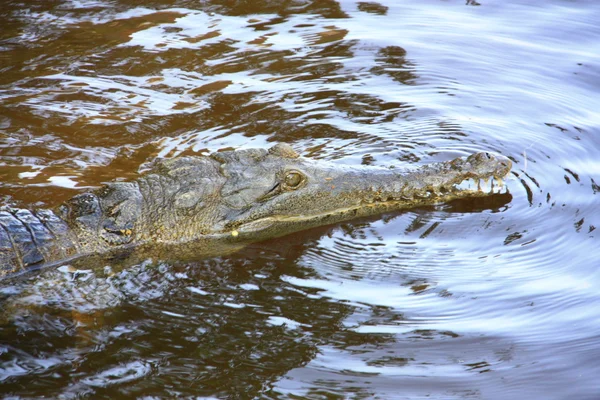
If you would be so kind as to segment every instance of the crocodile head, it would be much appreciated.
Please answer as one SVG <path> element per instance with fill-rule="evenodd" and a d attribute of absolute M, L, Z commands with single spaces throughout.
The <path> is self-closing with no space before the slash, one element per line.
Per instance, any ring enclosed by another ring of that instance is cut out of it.
<path fill-rule="evenodd" d="M 267 150 L 254 149 L 217 153 L 210 156 L 220 163 L 220 174 L 226 178 L 220 189 L 220 202 L 225 208 L 222 219 L 213 225 L 213 233 L 230 234 L 235 237 L 256 238 L 273 237 L 307 228 L 389 211 L 435 204 L 466 197 L 487 196 L 502 186 L 502 180 L 511 170 L 511 161 L 505 157 L 483 152 L 445 162 L 431 164 L 412 169 L 369 167 L 349 167 L 300 157 L 288 144 L 278 144 Z"/>

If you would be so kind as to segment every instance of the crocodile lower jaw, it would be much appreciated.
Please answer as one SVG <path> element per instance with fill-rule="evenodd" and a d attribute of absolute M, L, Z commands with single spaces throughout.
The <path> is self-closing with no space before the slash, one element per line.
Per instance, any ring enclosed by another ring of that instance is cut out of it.
<path fill-rule="evenodd" d="M 246 223 L 236 228 L 232 233 L 236 236 L 241 233 L 251 234 L 267 230 L 277 225 L 307 224 L 313 221 L 329 221 L 332 223 L 356 217 L 374 215 L 382 212 L 398 210 L 422 206 L 441 204 L 456 199 L 472 197 L 482 197 L 500 193 L 507 188 L 501 179 L 495 178 L 488 181 L 468 179 L 457 185 L 454 185 L 443 193 L 437 193 L 433 191 L 426 191 L 410 197 L 405 196 L 389 197 L 385 199 L 375 198 L 360 201 L 357 205 L 350 207 L 333 210 L 323 213 L 307 215 L 274 215 Z"/>

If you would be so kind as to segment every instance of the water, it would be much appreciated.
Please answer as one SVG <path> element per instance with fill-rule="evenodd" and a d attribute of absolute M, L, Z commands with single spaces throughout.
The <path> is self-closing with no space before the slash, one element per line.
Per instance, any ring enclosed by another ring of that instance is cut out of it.
<path fill-rule="evenodd" d="M 234 255 L 207 259 L 172 261 L 150 260 L 123 268 L 116 263 L 91 261 L 45 270 L 19 281 L 2 282 L 0 324 L 0 392 L 7 398 L 275 398 L 600 399 L 600 304 L 598 271 L 600 208 L 600 4 L 594 1 L 500 2 L 445 1 L 333 2 L 138 2 L 124 1 L 5 1 L 0 14 L 0 195 L 5 203 L 23 207 L 53 207 L 75 194 L 114 179 L 132 179 L 156 158 L 208 152 L 228 148 L 267 147 L 272 142 L 288 142 L 307 156 L 353 165 L 422 164 L 482 150 L 498 152 L 514 160 L 513 173 L 507 183 L 511 196 L 425 208 L 316 229 L 254 245 Z"/>

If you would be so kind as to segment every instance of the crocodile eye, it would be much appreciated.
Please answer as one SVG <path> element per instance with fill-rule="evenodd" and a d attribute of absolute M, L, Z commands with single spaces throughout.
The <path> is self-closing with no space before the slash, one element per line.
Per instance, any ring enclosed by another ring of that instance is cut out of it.
<path fill-rule="evenodd" d="M 295 171 L 290 171 L 285 175 L 284 182 L 284 186 L 289 189 L 296 189 L 302 184 L 304 180 L 304 176 L 299 172 Z"/>

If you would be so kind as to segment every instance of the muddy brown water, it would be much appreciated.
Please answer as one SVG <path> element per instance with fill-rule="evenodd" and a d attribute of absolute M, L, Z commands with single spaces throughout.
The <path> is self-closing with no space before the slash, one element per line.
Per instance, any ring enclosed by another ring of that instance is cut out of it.
<path fill-rule="evenodd" d="M 484 150 L 507 155 L 514 163 L 507 196 L 420 209 L 310 230 L 252 246 L 232 255 L 198 260 L 147 260 L 123 267 L 95 260 L 43 270 L 24 279 L 0 283 L 0 394 L 6 398 L 124 398 L 505 399 L 599 399 L 600 391 L 600 5 L 597 1 L 449 0 L 359 2 L 347 1 L 21 1 L 5 0 L 0 9 L 0 195 L 2 203 L 25 207 L 53 207 L 75 194 L 114 179 L 132 179 L 157 158 L 234 148 L 265 147 L 285 141 L 309 157 L 353 165 L 421 164 Z"/>

